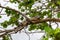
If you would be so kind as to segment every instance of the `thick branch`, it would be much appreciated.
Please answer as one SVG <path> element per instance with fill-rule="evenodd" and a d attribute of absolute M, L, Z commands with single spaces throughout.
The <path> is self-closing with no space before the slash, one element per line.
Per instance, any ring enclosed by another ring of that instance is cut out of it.
<path fill-rule="evenodd" d="M 11 32 L 16 32 L 20 31 L 25 27 L 31 24 L 31 23 L 27 21 L 23 21 L 20 25 L 20 27 L 15 27 L 14 29 L 6 30 L 2 31 L 1 29 L 0 33 L 6 32 L 5 33 L 5 34 L 9 34 Z M 30 19 L 34 25 L 35 24 L 36 24 L 44 22 L 49 22 L 47 21 L 52 22 L 60 22 L 60 19 L 56 19 L 54 18 L 50 19 L 48 18 L 44 19 L 40 19 L 34 18 L 36 19 L 32 18 Z M 0 37 L 2 37 L 1 34 Z"/>

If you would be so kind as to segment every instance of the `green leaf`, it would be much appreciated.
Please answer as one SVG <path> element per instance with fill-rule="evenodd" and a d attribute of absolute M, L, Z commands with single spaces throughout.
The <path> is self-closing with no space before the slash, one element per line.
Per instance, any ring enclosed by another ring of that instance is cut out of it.
<path fill-rule="evenodd" d="M 56 39 L 60 40 L 60 32 L 58 32 L 55 36 L 55 40 L 58 40 Z"/>
<path fill-rule="evenodd" d="M 7 28 L 8 24 L 8 21 L 4 21 L 4 22 L 0 24 L 5 28 Z"/>
<path fill-rule="evenodd" d="M 18 20 L 17 22 L 16 20 L 15 25 L 18 26 L 19 24 Z"/>
<path fill-rule="evenodd" d="M 41 40 L 48 40 L 48 37 L 46 37 Z"/>
<path fill-rule="evenodd" d="M 40 24 L 40 29 L 43 30 L 44 30 L 44 28 L 48 26 L 48 24 L 44 22 Z"/>
<path fill-rule="evenodd" d="M 48 9 L 50 6 L 52 6 L 52 3 L 50 1 L 47 6 Z"/>
<path fill-rule="evenodd" d="M 3 17 L 1 16 L 0 16 L 1 19 Z"/>
<path fill-rule="evenodd" d="M 10 40 L 8 35 L 4 35 L 2 40 Z"/>
<path fill-rule="evenodd" d="M 47 32 L 49 32 L 53 30 L 48 26 L 47 26 L 43 29 Z"/>
<path fill-rule="evenodd" d="M 60 18 L 60 12 L 58 12 L 57 15 L 58 18 Z"/>
<path fill-rule="evenodd" d="M 18 15 L 16 11 L 7 9 L 5 11 L 8 17 L 9 16 L 12 15 L 10 16 Z"/>
<path fill-rule="evenodd" d="M 22 12 L 26 11 L 24 10 L 26 9 L 21 9 Z"/>
<path fill-rule="evenodd" d="M 60 28 L 56 28 L 54 31 L 54 34 L 58 34 L 56 33 L 60 32 Z"/>
<path fill-rule="evenodd" d="M 24 7 L 24 2 L 20 2 L 18 8 L 20 9 L 23 5 Z"/>
<path fill-rule="evenodd" d="M 57 0 L 57 4 L 60 5 L 60 0 Z"/>
<path fill-rule="evenodd" d="M 37 26 L 36 24 L 31 24 L 29 30 L 29 31 L 34 30 L 38 27 Z"/>
<path fill-rule="evenodd" d="M 5 11 L 8 17 L 10 15 L 11 11 L 11 10 L 6 9 Z"/>
<path fill-rule="evenodd" d="M 28 16 L 33 17 L 34 17 L 39 14 L 37 13 L 32 13 Z"/>
<path fill-rule="evenodd" d="M 21 17 L 21 21 L 22 20 L 25 18 Z"/>
<path fill-rule="evenodd" d="M 17 0 L 8 0 L 12 3 L 14 3 L 18 2 L 19 3 L 21 1 Z"/>

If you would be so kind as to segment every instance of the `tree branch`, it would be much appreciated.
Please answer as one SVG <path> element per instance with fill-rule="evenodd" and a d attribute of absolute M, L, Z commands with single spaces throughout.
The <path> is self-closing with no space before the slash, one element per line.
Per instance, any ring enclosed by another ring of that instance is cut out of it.
<path fill-rule="evenodd" d="M 3 30 L 5 31 L 0 30 L 0 33 L 8 34 L 12 32 L 16 32 L 20 31 L 25 27 L 31 24 L 31 23 L 27 21 L 23 21 L 20 25 L 20 27 L 16 27 L 13 29 L 7 30 Z M 34 25 L 35 24 L 36 24 L 44 22 L 60 22 L 60 19 L 56 19 L 54 18 L 50 19 L 50 18 L 43 19 L 39 19 L 35 18 L 36 19 L 32 18 L 30 19 Z M 1 34 L 0 37 L 2 37 Z"/>
<path fill-rule="evenodd" d="M 30 19 L 24 14 L 23 14 L 19 11 L 18 10 L 7 7 L 4 7 L 0 5 L 1 8 L 8 9 L 16 12 L 20 14 L 24 17 L 30 21 Z"/>
<path fill-rule="evenodd" d="M 29 19 L 27 16 L 16 10 L 8 7 L 4 7 L 0 5 L 1 8 L 7 9 L 15 11 L 20 14 L 24 17 L 30 21 L 26 21 L 26 20 L 21 23 L 20 26 L 21 27 L 15 27 L 14 29 L 6 30 L 2 31 L 4 30 L 0 30 L 0 33 L 4 33 L 0 35 L 1 38 L 2 36 L 8 34 L 12 32 L 16 32 L 16 34 L 19 30 L 20 31 L 25 27 L 31 24 L 31 22 L 34 24 L 36 24 L 44 22 L 49 22 L 47 21 L 52 22 L 60 22 L 60 19 L 51 18 L 53 19 L 49 18 L 43 19 L 36 18 L 34 17 Z"/>

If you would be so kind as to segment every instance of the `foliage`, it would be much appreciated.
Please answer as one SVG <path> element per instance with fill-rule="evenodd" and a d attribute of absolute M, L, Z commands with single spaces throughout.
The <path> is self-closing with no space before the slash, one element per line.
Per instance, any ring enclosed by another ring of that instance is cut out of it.
<path fill-rule="evenodd" d="M 9 37 L 9 35 L 5 35 L 5 37 L 4 35 L 2 40 L 10 40 Z"/>
<path fill-rule="evenodd" d="M 26 10 L 26 11 L 30 11 L 26 13 L 26 16 L 28 16 L 29 15 L 30 18 L 35 17 L 35 16 L 40 16 L 40 19 L 44 19 L 46 17 L 46 18 L 56 18 L 54 17 L 55 16 L 55 13 L 54 10 L 59 9 L 60 6 L 60 0 L 51 0 L 51 1 L 47 0 L 46 1 L 48 4 L 45 6 L 45 8 L 43 8 L 44 6 L 39 6 L 35 8 L 33 7 L 33 8 L 32 7 L 36 2 L 41 3 L 42 2 L 42 0 L 21 0 L 20 2 L 19 0 L 10 0 L 10 3 L 15 3 L 15 4 L 18 3 L 18 9 L 21 9 L 19 11 L 21 10 L 21 12 L 24 12 Z M 42 38 L 42 40 L 49 40 L 49 38 L 52 38 L 53 40 L 58 40 L 59 39 L 60 40 L 60 28 L 53 29 L 51 24 L 49 24 L 50 22 L 48 23 L 48 22 L 42 22 L 42 23 L 38 23 L 38 24 L 32 24 L 32 23 L 29 25 L 29 29 L 28 30 L 31 31 L 31 30 L 38 30 L 38 29 L 44 30 L 46 32 L 46 35 Z M 18 26 L 19 22 L 18 22 L 19 20 L 24 20 L 24 17 L 20 15 L 20 14 L 13 10 L 9 10 L 7 6 L 7 9 L 5 11 L 7 15 L 7 17 L 10 16 L 10 19 L 8 21 L 5 21 L 3 23 L 1 23 L 1 26 L 3 26 L 3 28 L 7 28 L 10 25 L 12 24 L 12 25 L 15 25 Z M 7 36 L 3 36 L 3 40 L 9 40 L 9 38 Z M 56 14 L 57 16 L 55 17 L 60 18 L 60 12 L 56 12 Z M 45 3 L 44 4 L 42 3 L 42 5 L 44 5 Z M 41 9 L 40 11 L 39 9 Z M 52 24 L 53 22 L 51 22 Z M 0 18 L 1 18 L 1 15 Z M 24 7 L 22 8 L 22 7 Z M 23 9 L 23 8 L 25 8 Z M 53 11 L 53 12 L 52 11 Z"/>

